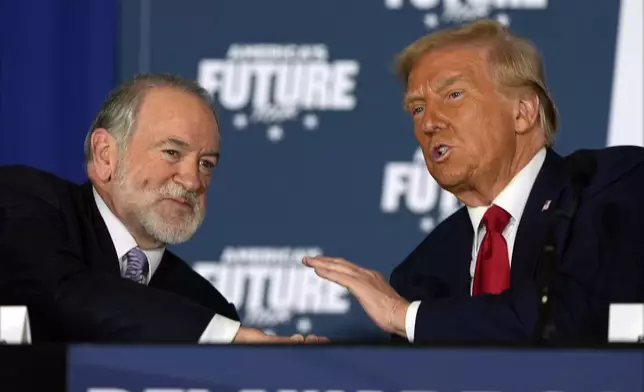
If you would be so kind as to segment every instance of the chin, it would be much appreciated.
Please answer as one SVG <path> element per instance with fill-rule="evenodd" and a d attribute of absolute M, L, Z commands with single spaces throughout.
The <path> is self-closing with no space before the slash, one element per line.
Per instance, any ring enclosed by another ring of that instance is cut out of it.
<path fill-rule="evenodd" d="M 169 235 L 164 237 L 163 237 L 160 242 L 161 242 L 168 245 L 179 245 L 187 242 L 191 239 L 192 235 L 188 236 Z"/>
<path fill-rule="evenodd" d="M 161 222 L 154 222 L 147 230 L 158 240 L 167 244 L 180 244 L 189 240 L 194 235 L 196 228 L 193 222 L 187 222 L 183 220 L 172 221 L 168 220 L 165 220 Z"/>
<path fill-rule="evenodd" d="M 466 183 L 467 177 L 465 173 L 459 172 L 452 172 L 444 170 L 437 173 L 432 175 L 432 176 L 441 188 L 453 193 L 453 191 L 463 187 L 464 184 Z"/>

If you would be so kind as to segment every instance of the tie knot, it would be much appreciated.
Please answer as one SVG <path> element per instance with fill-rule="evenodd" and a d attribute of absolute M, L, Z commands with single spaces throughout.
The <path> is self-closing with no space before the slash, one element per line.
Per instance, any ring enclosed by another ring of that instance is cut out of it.
<path fill-rule="evenodd" d="M 483 217 L 482 221 L 488 231 L 496 233 L 502 233 L 509 221 L 511 217 L 509 213 L 502 208 L 496 205 L 492 205 L 486 212 Z"/>

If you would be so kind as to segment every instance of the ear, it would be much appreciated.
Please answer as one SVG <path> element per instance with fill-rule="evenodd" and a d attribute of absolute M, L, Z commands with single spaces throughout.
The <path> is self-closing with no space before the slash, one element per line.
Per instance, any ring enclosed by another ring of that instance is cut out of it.
<path fill-rule="evenodd" d="M 534 128 L 537 124 L 539 113 L 539 106 L 540 102 L 538 94 L 533 91 L 523 91 L 516 95 L 514 105 L 514 122 L 515 132 L 518 134 L 524 134 Z"/>
<path fill-rule="evenodd" d="M 91 137 L 90 147 L 92 150 L 92 161 L 97 177 L 103 182 L 108 182 L 112 177 L 116 169 L 118 161 L 118 147 L 115 139 L 107 130 L 100 128 L 94 131 Z"/>

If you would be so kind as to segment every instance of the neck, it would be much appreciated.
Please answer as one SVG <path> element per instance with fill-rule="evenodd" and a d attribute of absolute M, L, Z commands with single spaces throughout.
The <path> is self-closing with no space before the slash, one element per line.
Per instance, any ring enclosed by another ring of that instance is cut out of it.
<path fill-rule="evenodd" d="M 526 166 L 542 147 L 544 145 L 540 144 L 517 149 L 510 160 L 501 163 L 498 170 L 494 172 L 479 173 L 479 176 L 466 187 L 453 192 L 458 199 L 465 205 L 469 207 L 487 206 L 491 205 L 496 198 L 507 186 L 514 177 Z"/>
<path fill-rule="evenodd" d="M 148 250 L 157 249 L 165 245 L 148 234 L 141 224 L 135 223 L 137 220 L 131 213 L 127 213 L 123 208 L 119 208 L 119 204 L 115 200 L 111 193 L 104 184 L 95 183 L 94 186 L 97 192 L 113 214 L 122 222 L 134 239 L 139 247 L 144 250 Z"/>

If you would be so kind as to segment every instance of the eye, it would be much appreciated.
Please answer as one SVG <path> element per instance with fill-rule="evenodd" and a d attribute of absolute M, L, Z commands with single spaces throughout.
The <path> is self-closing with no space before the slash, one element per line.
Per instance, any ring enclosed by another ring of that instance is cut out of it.
<path fill-rule="evenodd" d="M 169 156 L 173 158 L 177 158 L 180 157 L 180 153 L 176 150 L 168 149 L 167 150 L 163 150 L 164 153 Z"/>
<path fill-rule="evenodd" d="M 215 168 L 216 164 L 208 160 L 201 160 L 200 163 L 201 167 L 205 169 L 207 172 L 211 172 Z"/>
<path fill-rule="evenodd" d="M 421 106 L 414 106 L 416 107 L 412 107 L 410 111 L 412 116 L 416 116 L 418 114 L 423 113 L 421 112 L 425 109 Z"/>
<path fill-rule="evenodd" d="M 453 91 L 455 92 L 451 92 L 448 96 L 449 99 L 455 99 L 459 98 L 464 94 L 460 91 Z"/>

